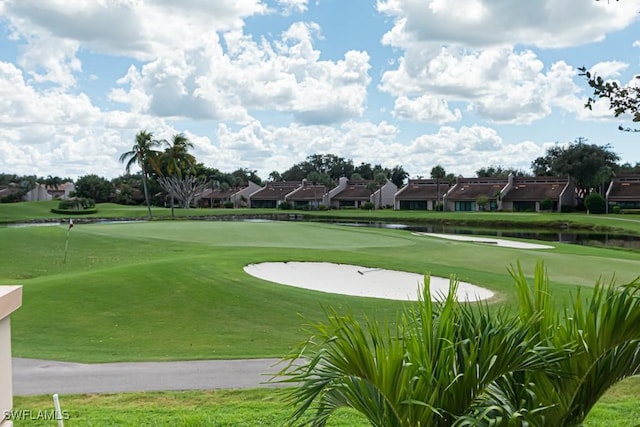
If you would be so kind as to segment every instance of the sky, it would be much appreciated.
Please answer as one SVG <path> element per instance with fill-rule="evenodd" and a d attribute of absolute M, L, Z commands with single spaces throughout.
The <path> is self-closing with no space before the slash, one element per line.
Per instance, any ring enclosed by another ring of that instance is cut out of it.
<path fill-rule="evenodd" d="M 0 173 L 78 178 L 93 173 L 111 179 L 125 173 L 118 156 L 132 147 L 137 131 L 147 130 L 160 140 L 182 132 L 194 143 L 193 155 L 205 165 L 227 173 L 242 167 L 254 170 L 265 180 L 272 171 L 282 172 L 313 154 L 332 154 L 361 163 L 401 166 L 413 177 L 428 177 L 436 164 L 457 175 L 472 176 L 482 167 L 499 166 L 530 171 L 531 162 L 555 144 L 566 144 L 580 138 L 601 146 L 608 144 L 623 162 L 640 163 L 640 135 L 617 130 L 619 125 L 631 126 L 629 117 L 614 118 L 606 102 L 598 102 L 592 112 L 583 108 L 590 91 L 576 68 L 585 66 L 604 78 L 635 85 L 634 75 L 640 73 L 640 0 L 537 0 L 531 1 L 495 0 L 180 0 L 0 0 Z"/>

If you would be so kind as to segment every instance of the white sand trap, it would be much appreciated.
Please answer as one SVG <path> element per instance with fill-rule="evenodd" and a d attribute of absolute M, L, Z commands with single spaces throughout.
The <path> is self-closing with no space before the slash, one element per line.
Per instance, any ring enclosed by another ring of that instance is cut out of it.
<path fill-rule="evenodd" d="M 464 241 L 482 244 L 512 248 L 527 249 L 554 249 L 553 246 L 538 244 L 515 241 L 502 239 L 490 238 L 476 236 L 443 234 L 419 232 L 414 232 L 413 235 L 427 236 L 440 238 L 459 241 Z"/>
<path fill-rule="evenodd" d="M 420 274 L 382 269 L 375 269 L 354 265 L 317 262 L 267 262 L 269 263 L 252 264 L 245 266 L 244 271 L 255 277 L 280 284 L 317 291 L 354 296 L 409 301 L 417 301 L 424 284 L 424 276 Z M 462 301 L 474 301 L 491 298 L 494 294 L 488 290 L 468 283 L 460 282 L 457 293 L 457 300 Z M 430 283 L 433 299 L 442 299 L 448 292 L 450 280 L 444 278 L 431 276 Z"/>

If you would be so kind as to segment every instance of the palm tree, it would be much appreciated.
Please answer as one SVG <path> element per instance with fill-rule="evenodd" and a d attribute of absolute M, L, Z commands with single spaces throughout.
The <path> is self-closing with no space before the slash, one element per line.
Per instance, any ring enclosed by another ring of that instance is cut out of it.
<path fill-rule="evenodd" d="M 374 178 L 378 186 L 379 197 L 378 204 L 378 209 L 382 209 L 382 188 L 386 183 L 388 180 L 386 174 L 382 172 L 376 173 L 376 174 Z"/>
<path fill-rule="evenodd" d="M 144 130 L 137 132 L 135 142 L 131 150 L 122 154 L 118 160 L 122 163 L 126 162 L 125 169 L 128 174 L 132 166 L 136 164 L 141 168 L 144 193 L 146 204 L 148 209 L 149 219 L 152 219 L 152 213 L 151 209 L 147 183 L 148 175 L 148 165 L 154 165 L 154 160 L 158 153 L 154 148 L 160 144 L 159 141 L 153 139 L 152 133 Z"/>
<path fill-rule="evenodd" d="M 519 297 L 516 313 L 508 308 L 490 309 L 487 304 L 459 303 L 454 298 L 457 285 L 453 283 L 443 302 L 432 302 L 426 277 L 424 295 L 417 307 L 407 307 L 394 324 L 370 319 L 361 322 L 351 316 L 328 310 L 326 322 L 314 324 L 312 337 L 283 359 L 289 363 L 279 374 L 280 382 L 296 385 L 286 396 L 295 408 L 289 423 L 296 424 L 303 421 L 311 425 L 323 426 L 334 411 L 341 407 L 350 407 L 360 412 L 375 426 L 498 426 L 527 425 L 578 426 L 605 391 L 617 381 L 640 372 L 640 278 L 622 287 L 596 285 L 591 298 L 583 299 L 579 292 L 566 310 L 556 308 L 543 264 L 537 263 L 533 287 L 529 286 L 520 266 L 509 270 L 515 281 Z"/>
<path fill-rule="evenodd" d="M 551 377 L 534 373 L 529 379 L 534 386 L 533 392 L 550 407 L 546 417 L 559 426 L 577 426 L 581 424 L 594 405 L 613 384 L 627 377 L 640 374 L 640 286 L 640 277 L 627 285 L 617 286 L 611 281 L 607 286 L 598 281 L 590 298 L 583 299 L 580 292 L 573 299 L 567 316 L 557 309 L 552 299 L 548 277 L 541 264 L 537 265 L 534 280 L 534 287 L 530 288 L 520 267 L 511 271 L 520 294 L 520 319 L 538 319 L 532 331 L 556 347 L 571 345 L 575 346 L 572 356 L 561 361 L 561 369 L 568 375 Z"/>
<path fill-rule="evenodd" d="M 287 397 L 295 408 L 289 423 L 293 425 L 305 420 L 311 425 L 323 426 L 334 411 L 342 407 L 350 407 L 361 413 L 373 426 L 441 426 L 490 424 L 494 409 L 486 404 L 494 392 L 492 388 L 510 374 L 538 371 L 551 375 L 559 375 L 558 364 L 571 349 L 542 346 L 540 336 L 529 332 L 536 319 L 522 321 L 505 309 L 490 309 L 487 304 L 459 303 L 456 299 L 457 284 L 453 280 L 449 292 L 443 302 L 433 302 L 426 276 L 423 297 L 417 306 L 408 306 L 393 325 L 366 318 L 363 323 L 349 315 L 343 315 L 331 310 L 327 314 L 327 322 L 313 325 L 314 336 L 284 358 L 289 364 L 280 372 L 281 382 L 297 384 Z M 515 411 L 501 413 L 513 421 L 524 420 L 538 426 L 538 411 L 527 411 L 518 406 Z"/>
<path fill-rule="evenodd" d="M 194 156 L 188 153 L 188 149 L 194 148 L 193 144 L 184 134 L 180 133 L 173 136 L 171 142 L 164 140 L 164 144 L 167 146 L 161 156 L 160 162 L 166 175 L 177 175 L 178 177 L 182 177 L 183 173 L 193 172 L 196 164 L 196 160 Z"/>
<path fill-rule="evenodd" d="M 58 190 L 58 187 L 62 184 L 62 180 L 60 177 L 56 176 L 48 175 L 46 179 L 44 181 L 45 189 L 51 190 L 54 191 Z"/>
<path fill-rule="evenodd" d="M 183 173 L 188 174 L 195 171 L 196 160 L 194 156 L 188 153 L 188 149 L 193 148 L 193 143 L 182 133 L 174 134 L 171 141 L 162 140 L 166 146 L 164 151 L 159 157 L 160 175 L 177 176 L 179 180 L 183 178 Z M 172 216 L 174 216 L 174 196 L 171 194 L 171 208 Z"/>
<path fill-rule="evenodd" d="M 441 206 L 440 199 L 440 191 L 439 187 L 440 183 L 440 180 L 446 177 L 446 172 L 445 170 L 442 166 L 438 165 L 432 168 L 431 173 L 431 178 L 436 180 L 437 193 L 436 204 L 437 206 Z"/>

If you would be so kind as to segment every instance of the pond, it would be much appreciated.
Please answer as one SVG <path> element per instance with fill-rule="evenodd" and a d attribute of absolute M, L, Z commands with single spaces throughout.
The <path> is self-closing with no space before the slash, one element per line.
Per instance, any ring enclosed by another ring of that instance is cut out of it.
<path fill-rule="evenodd" d="M 519 238 L 564 243 L 601 247 L 623 248 L 640 250 L 640 236 L 606 232 L 573 231 L 538 229 L 519 229 L 462 227 L 433 224 L 410 225 L 404 224 L 376 222 L 331 222 L 337 225 L 356 227 L 370 227 L 392 229 L 400 229 L 410 231 L 447 234 L 476 235 Z"/>

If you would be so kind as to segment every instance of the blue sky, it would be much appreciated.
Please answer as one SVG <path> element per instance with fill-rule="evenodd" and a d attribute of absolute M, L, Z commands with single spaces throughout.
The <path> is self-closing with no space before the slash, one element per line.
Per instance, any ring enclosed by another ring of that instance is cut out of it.
<path fill-rule="evenodd" d="M 640 162 L 640 142 L 637 135 L 617 131 L 618 124 L 629 125 L 628 117 L 613 118 L 604 102 L 591 112 L 582 108 L 589 91 L 576 68 L 585 65 L 604 77 L 628 84 L 640 70 L 640 0 L 602 1 L 579 0 L 516 2 L 509 0 L 270 0 L 184 0 L 178 3 L 168 0 L 97 0 L 92 2 L 48 0 L 0 0 L 0 172 L 77 177 L 92 173 L 111 178 L 124 173 L 118 154 L 130 149 L 136 133 L 145 128 L 161 139 L 182 131 L 194 142 L 196 158 L 207 165 L 229 172 L 238 168 L 254 169 L 265 179 L 272 170 L 283 171 L 314 153 L 332 153 L 348 159 L 391 167 L 401 164 L 413 177 L 428 176 L 432 167 L 440 164 L 449 173 L 471 176 L 481 167 L 495 165 L 529 170 L 530 163 L 555 143 L 566 144 L 581 136 L 598 145 L 610 144 L 626 163 Z"/>

